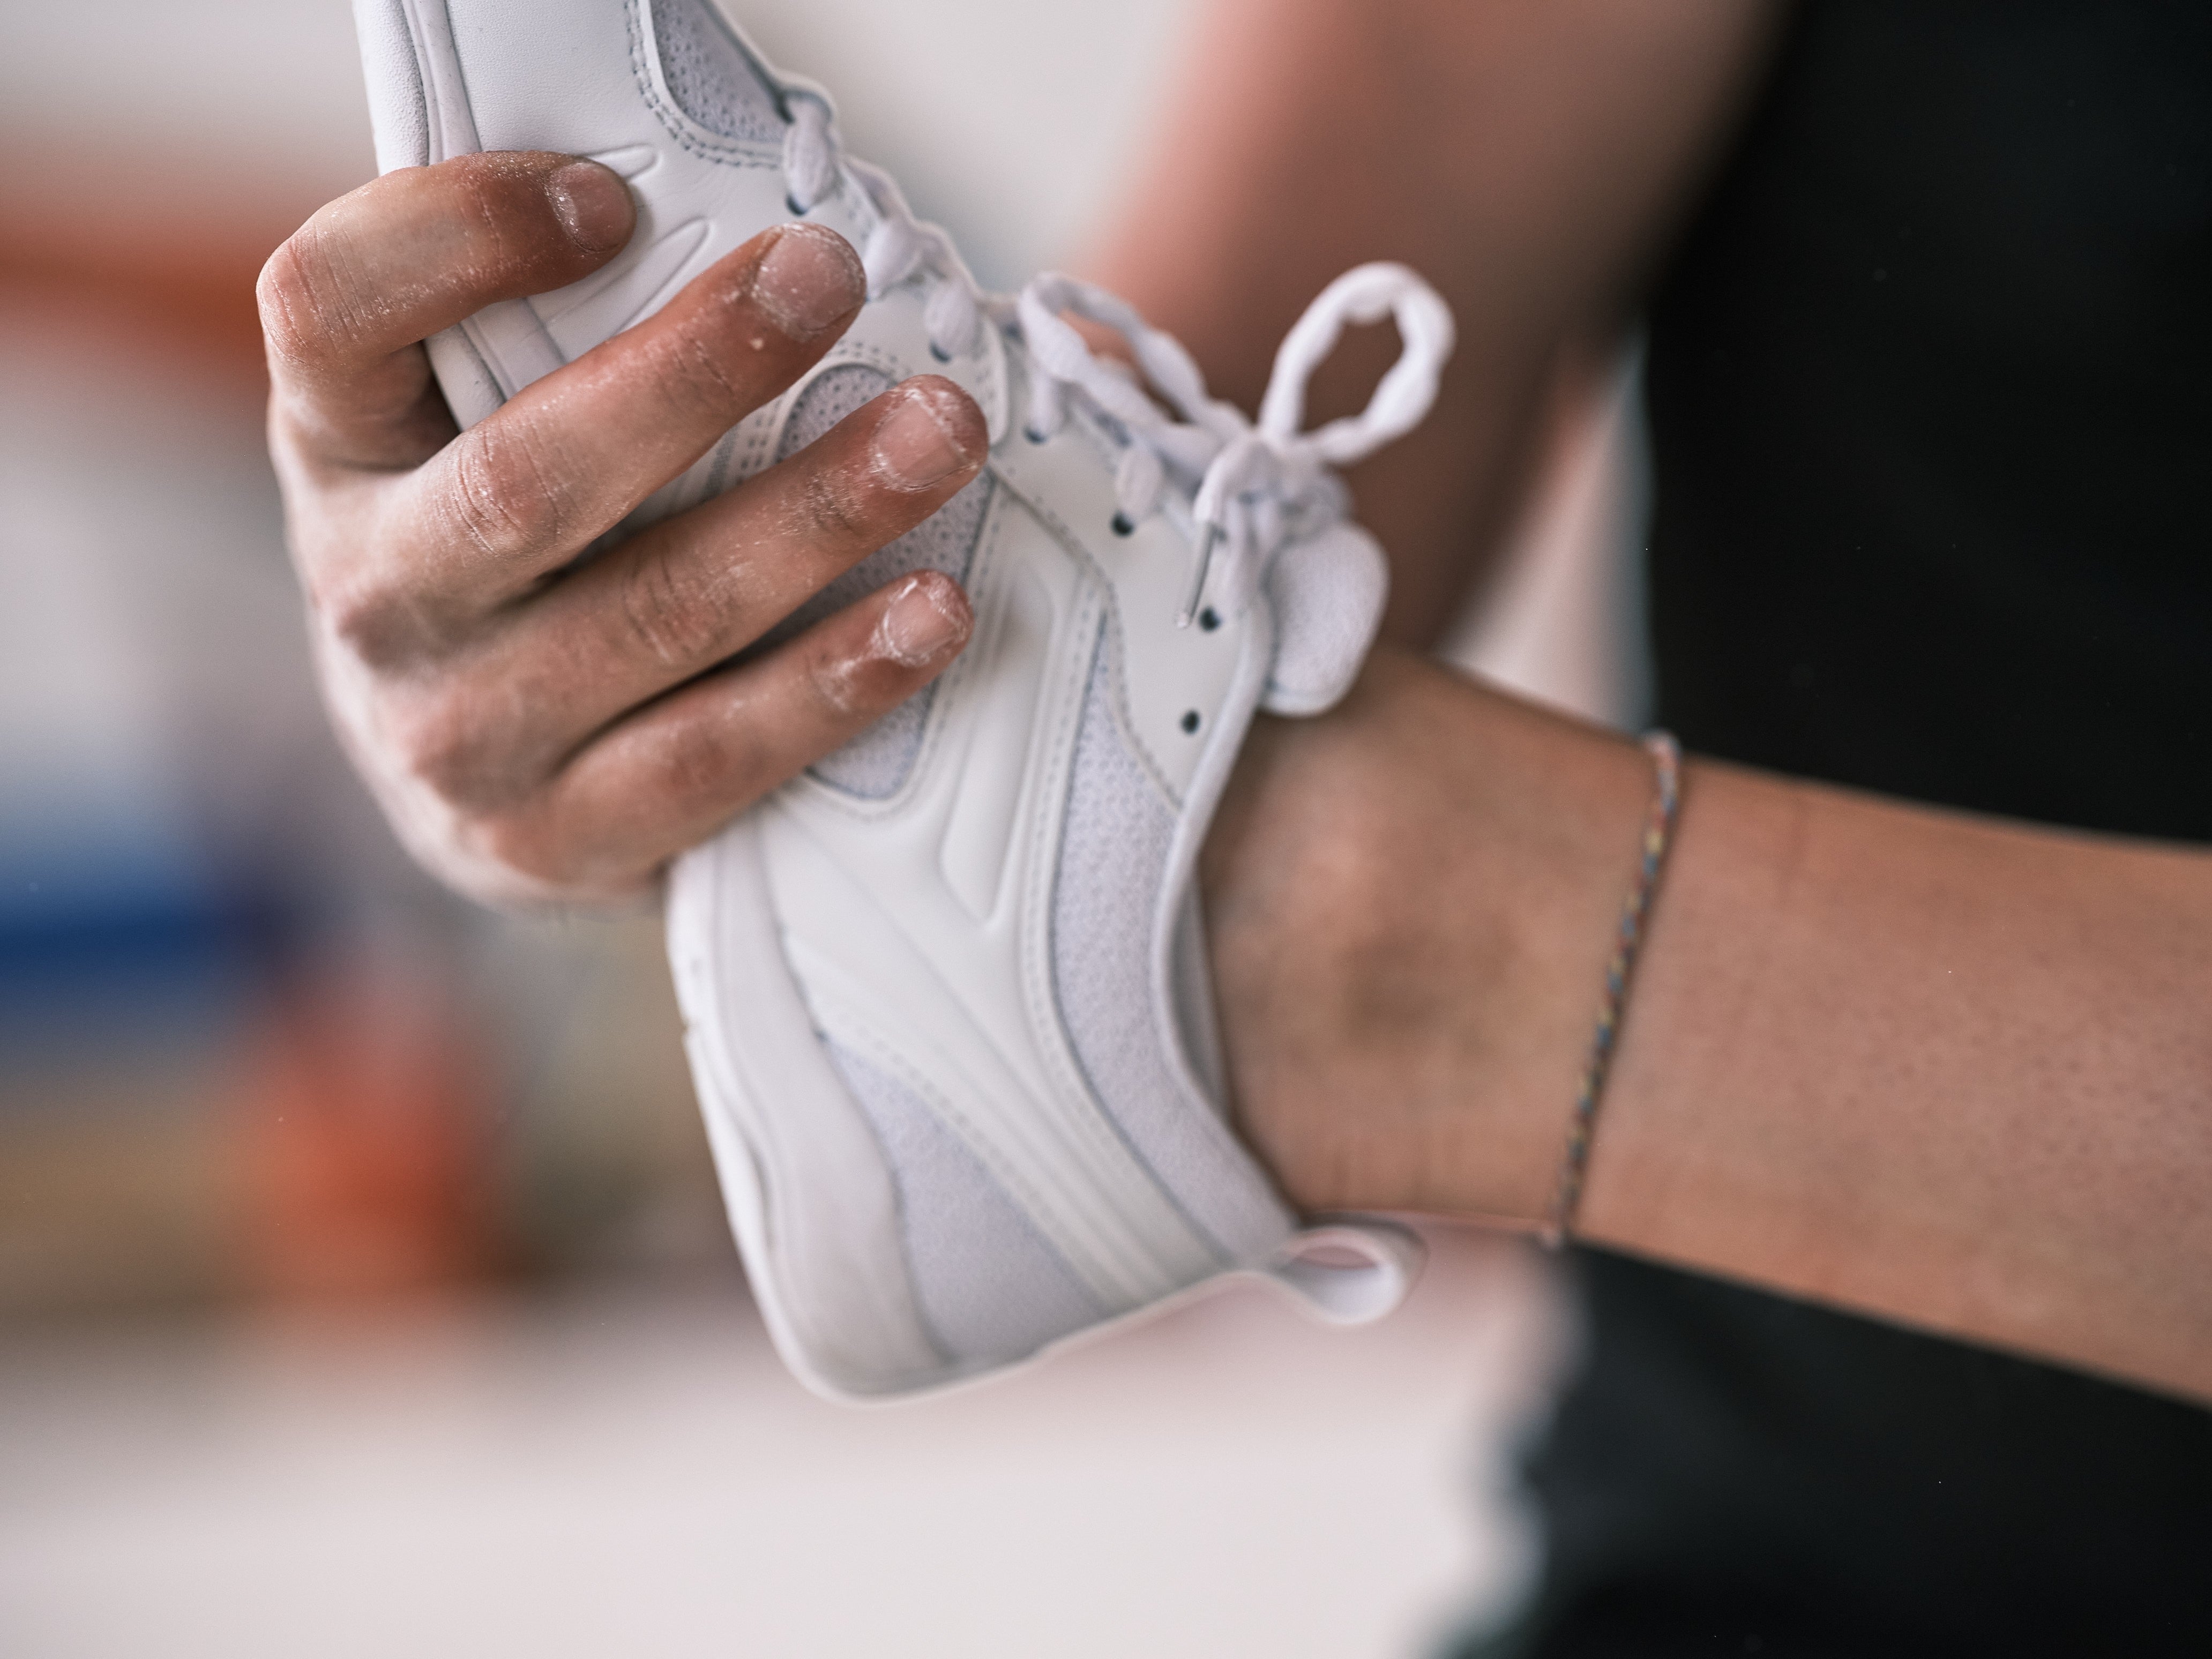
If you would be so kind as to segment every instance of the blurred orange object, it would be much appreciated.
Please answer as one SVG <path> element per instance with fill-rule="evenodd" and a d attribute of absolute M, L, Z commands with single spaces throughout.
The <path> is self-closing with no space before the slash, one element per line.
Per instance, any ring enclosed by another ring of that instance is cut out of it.
<path fill-rule="evenodd" d="M 372 1296 L 488 1278 L 501 1267 L 491 1064 L 453 987 L 421 963 L 352 963 L 303 975 L 280 993 L 247 1068 L 240 1106 L 241 1263 L 248 1288 L 270 1296 L 307 1299 Z"/>
<path fill-rule="evenodd" d="M 0 216 L 11 228 L 0 243 L 0 302 L 11 310 L 47 315 L 122 337 L 209 386 L 257 400 L 266 392 L 255 286 L 263 261 L 320 204 L 314 187 L 286 181 L 212 181 L 202 191 L 178 190 L 174 178 L 146 164 L 94 153 L 45 157 L 0 180 Z"/>

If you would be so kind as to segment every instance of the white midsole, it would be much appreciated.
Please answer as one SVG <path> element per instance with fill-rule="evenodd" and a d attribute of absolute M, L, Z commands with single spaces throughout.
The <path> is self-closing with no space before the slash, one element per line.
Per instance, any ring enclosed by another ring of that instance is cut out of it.
<path fill-rule="evenodd" d="M 821 1391 L 850 1398 L 907 1391 L 945 1379 L 949 1365 L 929 1336 L 914 1297 L 901 1231 L 896 1182 L 871 1126 L 823 1053 L 779 946 L 754 824 L 743 820 L 677 861 L 671 872 L 667 907 L 670 955 L 700 1101 L 731 1217 L 762 1310 L 780 1350 L 794 1371 Z M 743 1013 L 742 1041 L 732 1015 Z"/>

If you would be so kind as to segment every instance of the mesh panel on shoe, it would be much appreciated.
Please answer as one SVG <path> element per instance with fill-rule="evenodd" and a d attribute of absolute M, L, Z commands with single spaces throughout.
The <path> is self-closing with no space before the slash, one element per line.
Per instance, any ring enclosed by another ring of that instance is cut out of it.
<path fill-rule="evenodd" d="M 872 555 L 829 584 L 783 623 L 770 638 L 784 638 L 897 578 L 931 567 L 964 582 L 994 488 L 988 473 L 969 483 L 927 520 Z M 810 769 L 817 779 L 854 795 L 878 800 L 891 795 L 903 784 L 919 752 L 935 686 L 932 684 Z M 890 377 L 872 368 L 850 363 L 825 371 L 800 393 L 778 449 L 779 462 L 819 438 L 840 420 L 890 386 Z"/>
<path fill-rule="evenodd" d="M 653 27 L 668 90 L 684 112 L 709 131 L 738 141 L 781 143 L 785 127 L 773 95 L 720 21 L 708 13 L 707 0 L 650 0 Z"/>
<path fill-rule="evenodd" d="M 993 1180 L 981 1162 L 913 1090 L 853 1052 L 833 1042 L 827 1045 L 831 1060 L 874 1127 L 892 1170 L 910 1270 L 924 1319 L 950 1357 L 958 1361 L 1002 1363 L 1024 1357 L 1045 1343 L 1106 1316 L 1059 1255 Z"/>
<path fill-rule="evenodd" d="M 1127 744 L 1113 715 L 1115 634 L 1102 623 L 1078 732 L 1053 902 L 1051 946 L 1054 990 L 1071 1044 L 1095 1094 L 1137 1153 L 1150 1165 L 1190 1219 L 1233 1260 L 1249 1260 L 1280 1243 L 1288 1221 L 1242 1152 L 1225 1142 L 1207 1103 L 1187 1093 L 1170 1068 L 1154 1011 L 1154 927 L 1176 817 Z"/>

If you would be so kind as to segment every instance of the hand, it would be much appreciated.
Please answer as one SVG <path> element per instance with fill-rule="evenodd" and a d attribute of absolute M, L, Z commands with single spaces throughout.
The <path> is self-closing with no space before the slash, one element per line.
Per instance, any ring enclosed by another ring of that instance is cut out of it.
<path fill-rule="evenodd" d="M 258 286 L 271 374 L 270 441 L 325 696 L 341 736 L 410 851 L 447 881 L 483 899 L 615 897 L 647 887 L 666 860 L 915 693 L 958 654 L 973 622 L 957 584 L 934 571 L 902 578 L 772 647 L 732 660 L 837 574 L 928 517 L 976 474 L 988 447 L 981 411 L 949 380 L 925 375 L 890 389 L 784 463 L 579 565 L 577 557 L 745 416 L 780 395 L 836 340 L 865 301 L 860 262 L 833 232 L 801 223 L 767 230 L 703 272 L 656 314 L 528 387 L 469 432 L 457 434 L 420 342 L 491 303 L 565 287 L 604 265 L 631 235 L 635 214 L 626 188 L 610 170 L 561 155 L 485 154 L 386 175 L 323 209 L 270 259 Z"/>

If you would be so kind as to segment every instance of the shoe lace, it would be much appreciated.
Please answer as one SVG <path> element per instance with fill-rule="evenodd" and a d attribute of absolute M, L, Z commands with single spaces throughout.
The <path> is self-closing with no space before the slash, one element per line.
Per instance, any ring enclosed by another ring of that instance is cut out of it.
<path fill-rule="evenodd" d="M 1455 336 L 1449 307 L 1416 273 L 1395 263 L 1364 264 L 1334 280 L 1308 307 L 1279 344 L 1256 423 L 1230 403 L 1210 397 L 1197 365 L 1175 337 L 1147 324 L 1133 306 L 1103 289 L 1056 272 L 1036 276 L 1014 297 L 985 294 L 941 228 L 917 220 L 890 174 L 843 154 L 828 105 L 810 94 L 793 94 L 783 160 L 791 208 L 803 215 L 836 189 L 841 167 L 866 191 L 878 217 L 861 256 L 871 300 L 911 278 L 927 283 L 924 318 L 933 351 L 943 362 L 975 350 L 988 324 L 1017 326 L 1028 349 L 1028 436 L 1042 442 L 1060 429 L 1077 404 L 1102 418 L 1122 445 L 1115 471 L 1116 528 L 1126 532 L 1163 508 L 1170 489 L 1185 494 L 1200 538 L 1177 625 L 1188 626 L 1202 605 L 1218 552 L 1224 601 L 1238 611 L 1249 602 L 1269 559 L 1286 543 L 1310 536 L 1347 511 L 1347 496 L 1334 470 L 1357 462 L 1415 427 L 1431 406 Z M 1301 432 L 1309 381 L 1350 324 L 1376 324 L 1388 315 L 1395 322 L 1402 349 L 1360 413 Z M 1097 355 L 1067 319 L 1069 313 L 1117 331 L 1135 364 Z"/>

